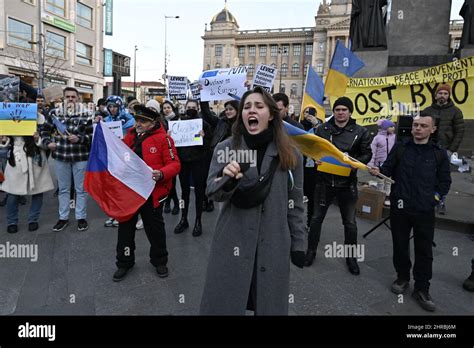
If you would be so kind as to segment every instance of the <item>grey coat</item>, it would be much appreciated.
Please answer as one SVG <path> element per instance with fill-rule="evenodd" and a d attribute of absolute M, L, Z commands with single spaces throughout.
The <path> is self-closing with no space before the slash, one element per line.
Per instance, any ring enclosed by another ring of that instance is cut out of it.
<path fill-rule="evenodd" d="M 292 171 L 294 182 L 293 189 L 289 188 L 289 173 L 277 168 L 269 194 L 262 205 L 249 209 L 240 209 L 229 202 L 234 190 L 229 192 L 219 190 L 208 198 L 222 203 L 217 222 L 210 253 L 200 313 L 206 315 L 245 315 L 247 302 L 256 258 L 256 315 L 288 315 L 289 296 L 290 251 L 305 251 L 305 244 L 303 194 L 303 177 L 302 156 L 298 153 L 298 168 Z M 215 191 L 217 175 L 226 164 L 217 162 L 217 152 L 227 147 L 231 148 L 232 137 L 216 146 L 210 168 L 207 183 L 207 193 Z M 276 146 L 272 141 L 268 146 L 261 165 L 261 174 L 267 171 L 273 158 L 278 154 Z M 252 186 L 258 178 L 257 166 L 249 168 L 239 183 L 242 187 Z M 249 150 L 242 138 L 241 148 Z"/>

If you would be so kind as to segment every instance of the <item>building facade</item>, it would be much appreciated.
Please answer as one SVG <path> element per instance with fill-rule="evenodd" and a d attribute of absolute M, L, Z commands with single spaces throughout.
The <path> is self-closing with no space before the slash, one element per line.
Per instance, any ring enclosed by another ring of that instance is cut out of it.
<path fill-rule="evenodd" d="M 17 75 L 34 87 L 38 87 L 39 67 L 39 54 L 38 43 L 40 39 L 44 47 L 41 51 L 44 63 L 44 87 L 58 85 L 75 87 L 80 93 L 84 102 L 95 101 L 103 95 L 104 80 L 103 75 L 103 0 L 1 0 L 0 5 L 0 74 Z"/>
<path fill-rule="evenodd" d="M 310 64 L 320 76 L 324 79 L 327 73 L 337 40 L 341 40 L 347 47 L 349 42 L 350 18 L 352 7 L 351 0 L 333 0 L 330 4 L 327 0 L 322 0 L 315 16 L 315 27 L 240 30 L 237 20 L 226 7 L 212 18 L 209 30 L 207 25 L 203 36 L 204 44 L 203 70 L 232 67 L 242 65 L 248 66 L 248 80 L 252 79 L 256 65 L 261 64 L 270 65 L 278 69 L 278 74 L 273 88 L 274 92 L 284 92 L 290 97 L 290 109 L 299 115 L 307 69 Z M 451 41 L 451 46 L 454 50 L 459 43 L 462 31 L 462 21 L 452 21 L 450 33 Z"/>

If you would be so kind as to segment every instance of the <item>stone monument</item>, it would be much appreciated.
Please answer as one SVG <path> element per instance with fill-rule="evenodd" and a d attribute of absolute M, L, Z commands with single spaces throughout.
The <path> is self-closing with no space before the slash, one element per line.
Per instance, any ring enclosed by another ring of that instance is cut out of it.
<path fill-rule="evenodd" d="M 463 30 L 461 39 L 460 44 L 460 57 L 473 56 L 474 54 L 474 0 L 465 0 L 459 14 L 464 20 Z"/>

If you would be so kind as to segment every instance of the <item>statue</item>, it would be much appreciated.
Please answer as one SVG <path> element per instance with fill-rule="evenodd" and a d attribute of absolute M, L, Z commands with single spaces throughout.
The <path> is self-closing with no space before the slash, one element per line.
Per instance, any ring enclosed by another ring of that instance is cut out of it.
<path fill-rule="evenodd" d="M 326 1 L 327 0 L 325 0 L 321 3 L 320 3 L 318 11 L 318 15 L 323 14 L 329 14 L 330 12 L 329 6 Z"/>
<path fill-rule="evenodd" d="M 465 1 L 461 9 L 459 14 L 463 17 L 464 23 L 462 35 L 460 43 L 460 48 L 464 48 L 468 45 L 473 45 L 474 43 L 474 0 L 465 0 Z"/>
<path fill-rule="evenodd" d="M 352 51 L 361 50 L 368 48 L 387 48 L 387 42 L 383 9 L 383 7 L 387 5 L 387 0 L 352 0 L 352 7 L 350 31 L 350 36 L 352 43 Z"/>

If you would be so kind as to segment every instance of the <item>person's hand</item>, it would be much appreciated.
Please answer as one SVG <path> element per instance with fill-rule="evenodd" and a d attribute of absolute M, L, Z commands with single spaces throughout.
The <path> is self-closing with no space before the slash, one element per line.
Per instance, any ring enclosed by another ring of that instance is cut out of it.
<path fill-rule="evenodd" d="M 98 123 L 102 121 L 103 119 L 104 118 L 100 115 L 97 115 L 95 118 L 95 122 Z"/>
<path fill-rule="evenodd" d="M 49 145 L 48 143 L 48 149 L 52 151 L 55 151 L 57 147 L 57 144 L 53 142 L 52 141 Z"/>
<path fill-rule="evenodd" d="M 300 268 L 302 268 L 304 267 L 305 259 L 305 255 L 304 251 L 291 251 L 291 262 L 296 266 Z"/>
<path fill-rule="evenodd" d="M 243 177 L 243 175 L 240 171 L 241 169 L 239 165 L 236 161 L 231 161 L 223 170 L 223 174 L 229 176 L 229 177 L 237 179 L 237 180 Z"/>
<path fill-rule="evenodd" d="M 369 173 L 373 176 L 378 176 L 380 173 L 380 169 L 377 167 L 369 167 Z"/>
<path fill-rule="evenodd" d="M 36 131 L 33 135 L 34 141 L 37 142 L 38 142 L 39 138 L 39 133 L 37 132 Z"/>
<path fill-rule="evenodd" d="M 319 166 L 320 165 L 322 164 L 322 161 L 315 159 L 314 160 L 315 164 Z"/>
<path fill-rule="evenodd" d="M 69 142 L 73 143 L 74 144 L 79 142 L 80 138 L 76 135 L 69 135 L 67 138 Z"/>
<path fill-rule="evenodd" d="M 153 170 L 152 172 L 152 176 L 153 180 L 157 182 L 161 180 L 163 177 L 163 173 L 159 170 Z"/>
<path fill-rule="evenodd" d="M 203 130 L 200 130 L 199 133 L 200 136 L 203 137 L 205 136 L 205 134 Z"/>

